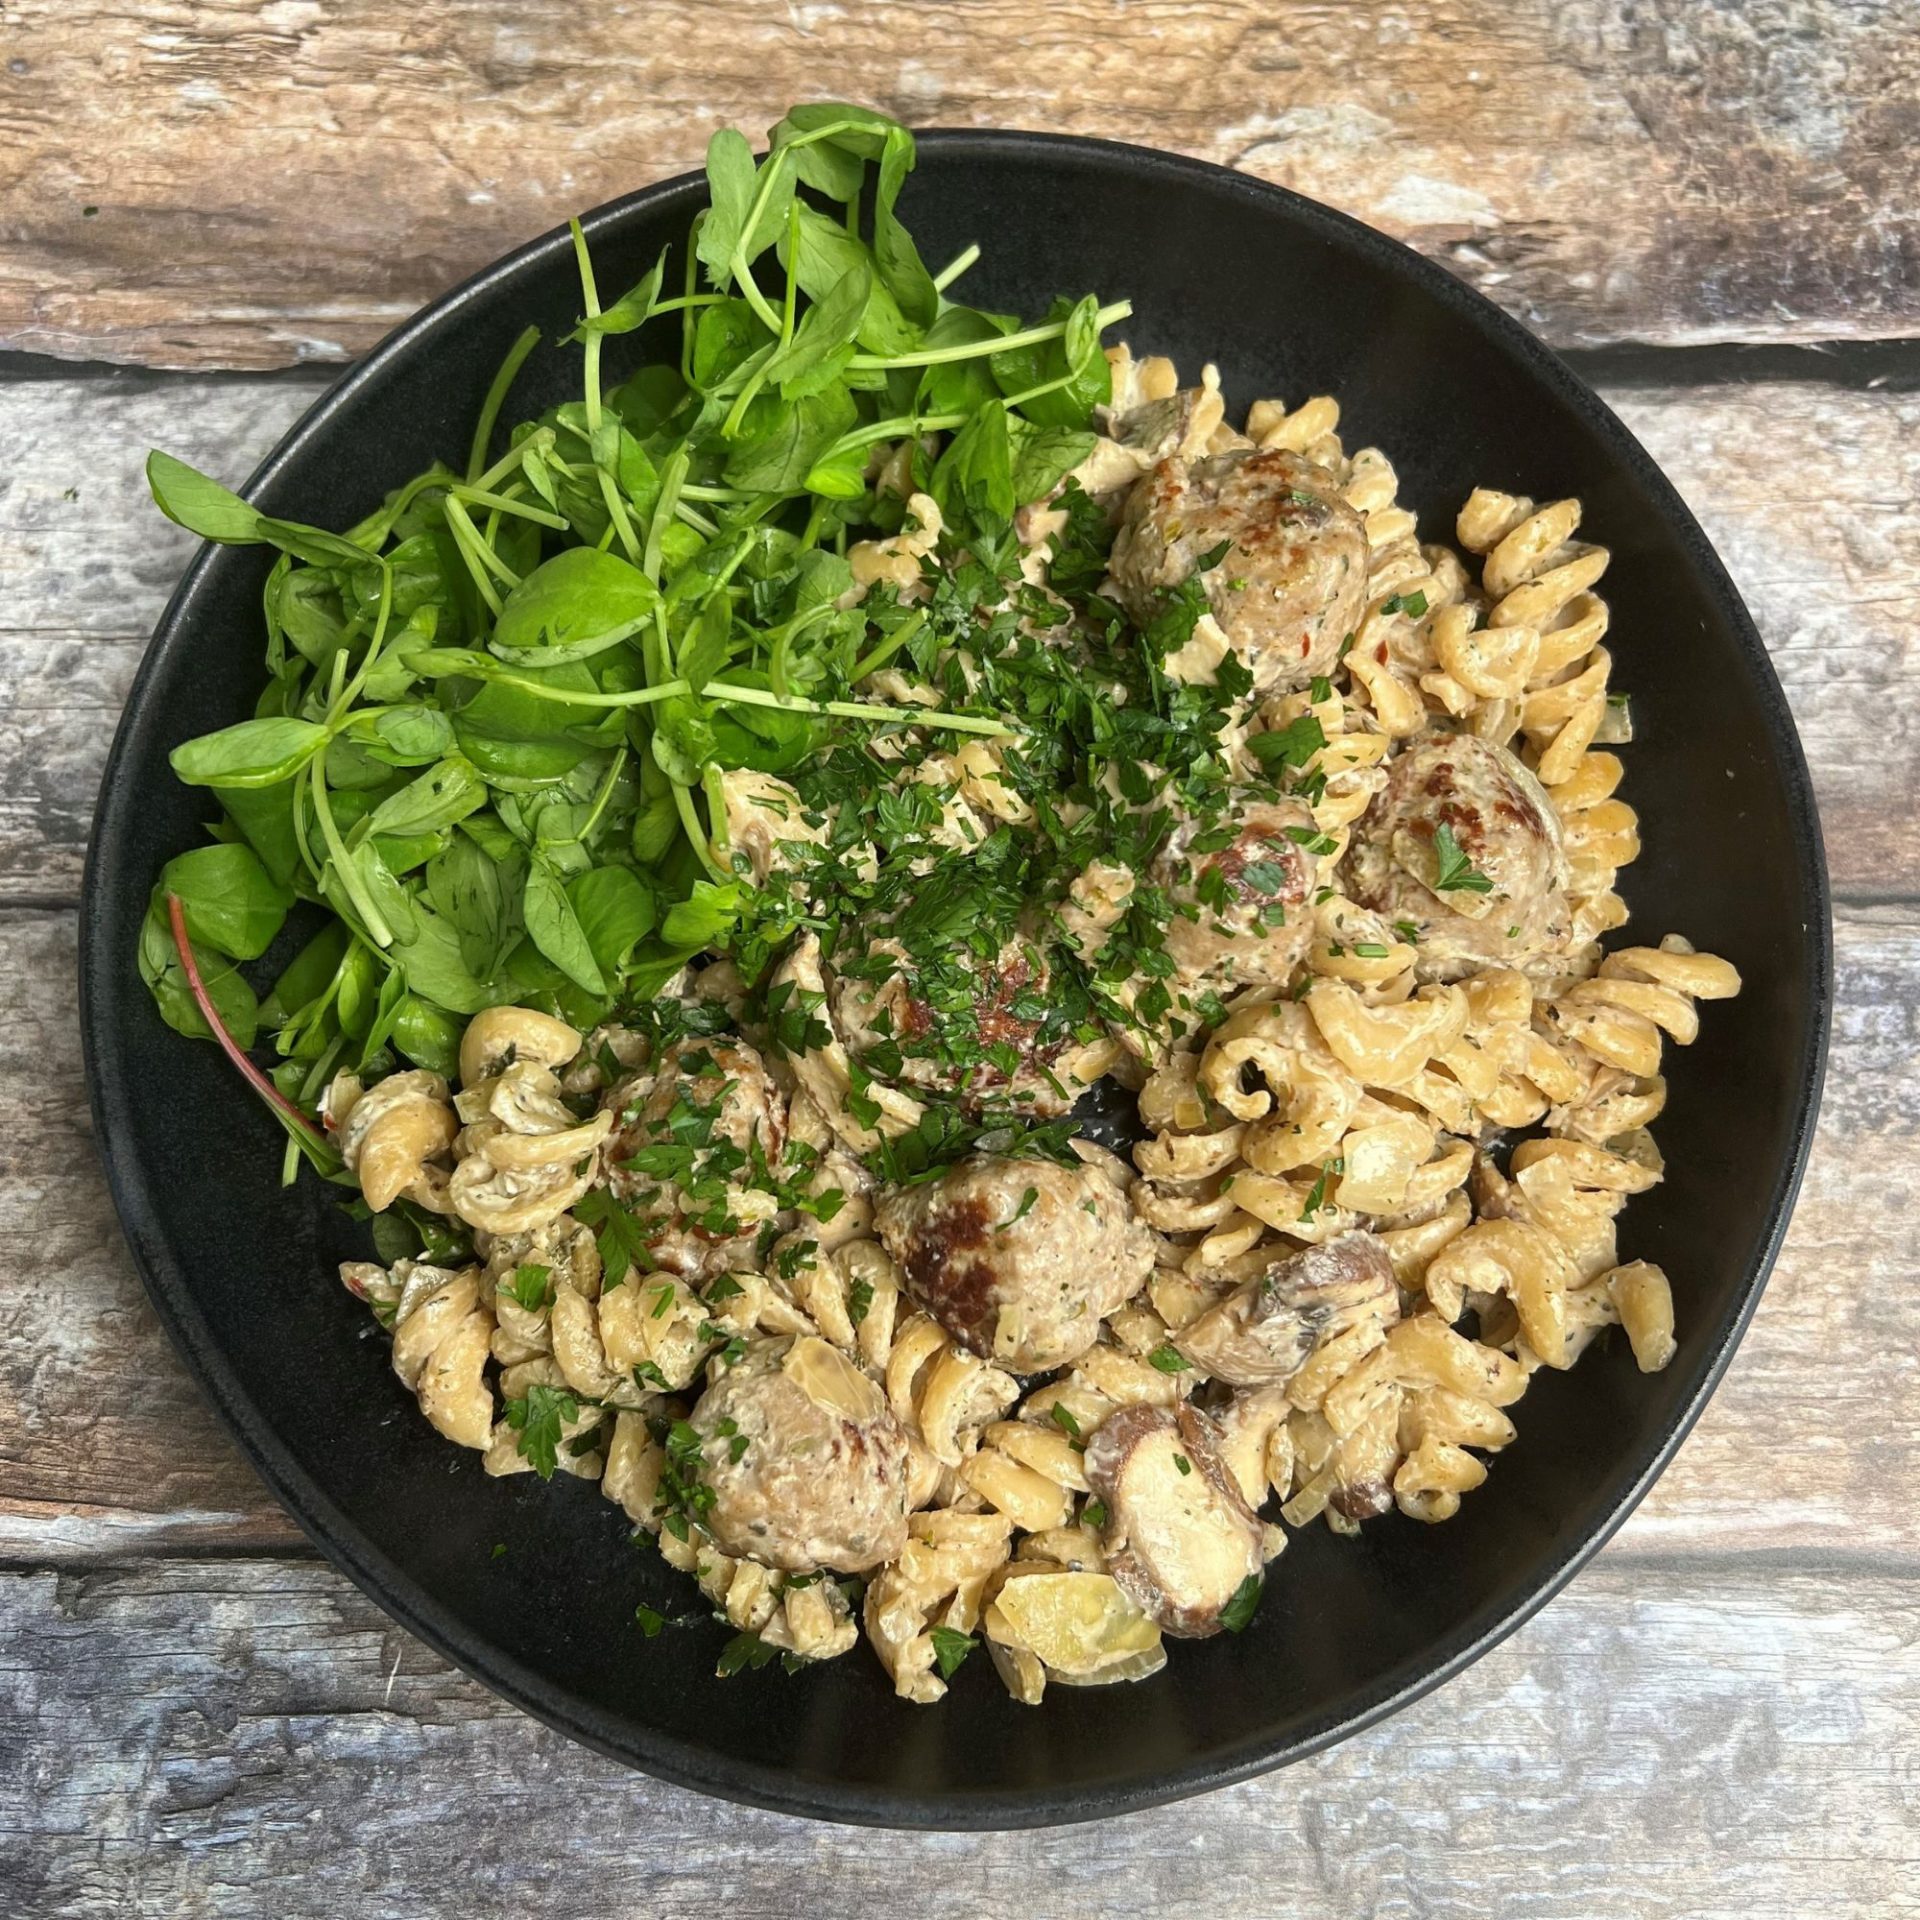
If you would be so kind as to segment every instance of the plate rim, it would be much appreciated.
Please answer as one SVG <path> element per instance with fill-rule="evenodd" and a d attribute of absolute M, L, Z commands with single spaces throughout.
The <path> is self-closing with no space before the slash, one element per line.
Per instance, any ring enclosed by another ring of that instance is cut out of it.
<path fill-rule="evenodd" d="M 915 130 L 923 153 L 1050 162 L 1090 157 L 1150 183 L 1154 176 L 1233 193 L 1415 284 L 1485 332 L 1582 417 L 1646 492 L 1693 557 L 1707 592 L 1749 659 L 1811 917 L 1799 931 L 1810 984 L 1806 1044 L 1790 1067 L 1797 1103 L 1789 1151 L 1774 1180 L 1756 1256 L 1693 1391 L 1650 1459 L 1599 1519 L 1520 1594 L 1402 1663 L 1304 1734 L 1248 1742 L 1184 1768 L 1058 1792 L 991 1789 L 935 1795 L 812 1779 L 726 1756 L 602 1710 L 555 1686 L 452 1617 L 422 1585 L 387 1558 L 282 1445 L 240 1385 L 164 1249 L 143 1174 L 115 1138 L 130 1093 L 98 1018 L 114 956 L 102 948 L 102 872 L 112 859 L 105 828 L 148 688 L 182 642 L 183 624 L 219 550 L 203 543 L 158 619 L 118 721 L 93 814 L 79 907 L 79 1016 L 90 1111 L 109 1192 L 149 1300 L 196 1383 L 262 1479 L 320 1552 L 378 1607 L 464 1673 L 570 1739 L 670 1784 L 793 1817 L 915 1830 L 994 1831 L 1080 1823 L 1173 1802 L 1289 1766 L 1369 1728 L 1449 1681 L 1539 1613 L 1610 1540 L 1672 1460 L 1720 1383 L 1766 1288 L 1805 1175 L 1824 1085 L 1834 997 L 1831 893 L 1820 821 L 1803 747 L 1770 657 L 1734 582 L 1680 493 L 1607 403 L 1524 325 L 1435 262 L 1350 216 L 1288 189 L 1216 164 L 1129 143 L 1014 128 Z M 414 342 L 527 267 L 571 249 L 564 224 L 502 255 L 403 321 L 316 397 L 239 489 L 249 500 L 279 477 L 344 404 Z M 705 175 L 690 171 L 610 200 L 580 217 L 588 239 L 700 190 Z"/>

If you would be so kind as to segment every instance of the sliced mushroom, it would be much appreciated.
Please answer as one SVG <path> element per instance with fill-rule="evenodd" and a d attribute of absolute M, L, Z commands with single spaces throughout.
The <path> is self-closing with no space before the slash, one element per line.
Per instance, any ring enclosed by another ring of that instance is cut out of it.
<path fill-rule="evenodd" d="M 565 1022 L 535 1010 L 514 1006 L 485 1009 L 470 1020 L 462 1039 L 459 1062 L 462 1086 L 470 1088 L 515 1062 L 530 1062 L 556 1069 L 569 1063 L 580 1050 L 581 1034 Z"/>
<path fill-rule="evenodd" d="M 1290 1378 L 1323 1341 L 1338 1332 L 1357 1311 L 1376 1305 L 1394 1292 L 1393 1268 L 1386 1245 L 1372 1233 L 1354 1231 L 1285 1258 L 1265 1274 L 1248 1281 L 1182 1329 L 1172 1339 L 1178 1351 L 1213 1378 L 1240 1387 L 1280 1384 Z"/>
<path fill-rule="evenodd" d="M 1103 1540 L 1110 1571 L 1124 1593 L 1167 1632 L 1179 1637 L 1206 1637 L 1221 1630 L 1223 1612 L 1246 1583 L 1259 1577 L 1263 1564 L 1264 1530 L 1219 1455 L 1211 1423 L 1192 1406 L 1129 1406 L 1108 1417 L 1089 1441 L 1083 1463 L 1091 1488 L 1106 1505 L 1108 1518 Z"/>

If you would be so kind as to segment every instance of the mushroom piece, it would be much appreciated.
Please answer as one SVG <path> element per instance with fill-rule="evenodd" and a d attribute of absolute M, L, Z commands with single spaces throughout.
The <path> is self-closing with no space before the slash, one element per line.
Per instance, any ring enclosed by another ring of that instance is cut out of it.
<path fill-rule="evenodd" d="M 570 1024 L 543 1013 L 515 1005 L 485 1009 L 470 1020 L 460 1042 L 459 1067 L 462 1085 L 467 1088 L 517 1062 L 530 1062 L 557 1070 L 572 1061 L 581 1047 L 581 1036 Z"/>
<path fill-rule="evenodd" d="M 952 1166 L 933 1182 L 888 1191 L 874 1207 L 875 1231 L 901 1268 L 908 1294 L 959 1344 L 1020 1374 L 1067 1366 L 1093 1346 L 1102 1321 L 1140 1290 L 1154 1267 L 1156 1236 L 1134 1216 L 1126 1191 L 1103 1165 L 1064 1166 L 1045 1160 L 978 1155 Z"/>
<path fill-rule="evenodd" d="M 829 1343 L 808 1335 L 754 1343 L 740 1362 L 711 1384 L 692 1412 L 691 1423 L 701 1442 L 700 1478 L 713 1497 L 701 1520 L 721 1551 L 789 1571 L 864 1572 L 899 1556 L 907 1542 L 908 1439 L 879 1386 Z"/>
<path fill-rule="evenodd" d="M 1277 450 L 1235 450 L 1191 461 L 1178 457 L 1163 459 L 1129 494 L 1110 562 L 1114 588 L 1142 625 L 1158 611 L 1164 594 L 1188 581 L 1203 557 L 1224 544 L 1228 552 L 1202 576 L 1212 618 L 1224 643 L 1252 673 L 1257 692 L 1294 690 L 1332 669 L 1345 639 L 1357 630 L 1366 605 L 1369 552 L 1364 521 L 1342 497 L 1332 473 L 1292 452 Z"/>
<path fill-rule="evenodd" d="M 1189 1404 L 1168 1408 L 1136 1403 L 1111 1414 L 1089 1439 L 1083 1461 L 1088 1482 L 1108 1511 L 1102 1542 L 1111 1574 L 1123 1592 L 1168 1633 L 1185 1638 L 1207 1637 L 1221 1630 L 1225 1610 L 1248 1581 L 1257 1581 L 1263 1568 L 1264 1529 L 1219 1455 L 1213 1423 Z"/>
<path fill-rule="evenodd" d="M 1358 1314 L 1394 1296 L 1394 1274 L 1387 1244 L 1369 1232 L 1352 1231 L 1282 1259 L 1264 1274 L 1246 1282 L 1171 1336 L 1177 1350 L 1211 1377 L 1240 1388 L 1278 1384 L 1290 1379 L 1316 1348 Z"/>

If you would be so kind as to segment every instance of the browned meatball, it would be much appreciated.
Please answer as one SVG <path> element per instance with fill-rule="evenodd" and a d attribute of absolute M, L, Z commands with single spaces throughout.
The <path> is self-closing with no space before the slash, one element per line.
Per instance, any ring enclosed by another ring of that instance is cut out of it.
<path fill-rule="evenodd" d="M 1281 1260 L 1265 1274 L 1245 1283 L 1183 1328 L 1172 1339 L 1179 1351 L 1213 1378 L 1241 1388 L 1281 1384 L 1292 1377 L 1318 1346 L 1362 1319 L 1399 1317 L 1393 1270 L 1385 1244 L 1370 1232 L 1351 1232 Z"/>
<path fill-rule="evenodd" d="M 1218 983 L 1231 989 L 1284 983 L 1305 955 L 1312 935 L 1311 896 L 1315 888 L 1317 831 L 1306 808 L 1296 801 L 1263 801 L 1240 795 L 1219 820 L 1179 824 L 1152 863 L 1152 879 L 1166 891 L 1176 910 L 1165 935 L 1166 950 L 1188 987 Z M 1215 843 L 1228 832 L 1233 836 L 1224 847 Z"/>
<path fill-rule="evenodd" d="M 1292 452 L 1246 450 L 1219 454 L 1190 463 L 1167 458 L 1138 482 L 1128 497 L 1110 561 L 1114 586 L 1137 621 L 1150 619 L 1163 591 L 1186 581 L 1199 559 L 1226 541 L 1230 551 L 1204 576 L 1210 611 L 1262 693 L 1295 689 L 1332 669 L 1345 639 L 1357 630 L 1367 600 L 1368 550 L 1364 521 L 1341 496 L 1330 472 Z"/>
<path fill-rule="evenodd" d="M 916 962 L 893 938 L 878 939 L 837 975 L 829 993 L 833 1028 L 854 1059 L 875 1076 L 907 1087 L 937 1091 L 973 1113 L 989 1105 L 1050 1117 L 1066 1113 L 1076 1100 L 1099 1070 L 1064 1021 L 1048 1022 L 1052 970 L 1041 946 L 1019 935 L 1006 939 L 990 957 L 962 946 Z"/>
<path fill-rule="evenodd" d="M 838 1350 L 814 1336 L 758 1342 L 704 1393 L 690 1416 L 701 1443 L 699 1477 L 714 1497 L 701 1519 L 722 1551 L 787 1571 L 863 1572 L 896 1557 L 906 1545 L 908 1441 L 879 1387 Z"/>
<path fill-rule="evenodd" d="M 1133 1216 L 1128 1196 L 1117 1180 L 1100 1167 L 981 1155 L 956 1164 L 930 1183 L 890 1190 L 874 1208 L 875 1231 L 902 1269 L 907 1291 L 958 1343 L 1019 1373 L 1040 1372 L 1068 1365 L 1094 1344 L 1103 1317 L 1121 1307 L 1145 1283 L 1154 1263 L 1155 1235 Z"/>
<path fill-rule="evenodd" d="M 608 1188 L 635 1215 L 654 1267 L 695 1279 L 751 1264 L 759 1227 L 778 1210 L 772 1193 L 751 1183 L 760 1169 L 781 1170 L 786 1140 L 786 1102 L 757 1050 L 731 1035 L 675 1041 L 652 1065 L 621 1081 L 601 1102 L 616 1118 L 605 1152 Z M 698 1186 L 701 1198 L 693 1199 L 687 1189 Z"/>
<path fill-rule="evenodd" d="M 1420 741 L 1393 759 L 1385 785 L 1355 828 L 1347 863 L 1349 892 L 1355 900 L 1411 927 L 1421 953 L 1417 970 L 1422 979 L 1446 980 L 1495 964 L 1516 966 L 1565 953 L 1572 937 L 1566 893 L 1568 870 L 1558 815 L 1538 781 L 1509 750 L 1464 733 Z"/>

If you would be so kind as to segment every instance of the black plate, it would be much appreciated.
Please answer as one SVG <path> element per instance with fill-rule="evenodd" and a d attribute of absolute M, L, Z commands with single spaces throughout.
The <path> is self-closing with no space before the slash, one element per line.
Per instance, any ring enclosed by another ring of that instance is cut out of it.
<path fill-rule="evenodd" d="M 1802 1172 L 1821 1081 L 1830 996 L 1829 910 L 1816 816 L 1789 711 L 1737 593 L 1679 497 L 1605 406 L 1517 324 L 1415 254 L 1304 199 L 1209 166 L 1119 146 L 1023 134 L 932 133 L 903 208 L 930 261 L 985 244 L 964 291 L 976 303 L 1034 312 L 1057 292 L 1131 296 L 1135 349 L 1173 353 L 1187 377 L 1216 360 L 1236 412 L 1261 395 L 1337 394 L 1348 444 L 1384 447 L 1428 538 L 1451 538 L 1451 516 L 1474 484 L 1586 502 L 1585 532 L 1610 547 L 1615 683 L 1631 690 L 1640 737 L 1626 755 L 1648 849 L 1624 883 L 1642 937 L 1677 931 L 1739 965 L 1744 995 L 1706 1010 L 1701 1043 L 1672 1057 L 1666 1183 L 1627 1209 L 1622 1254 L 1662 1262 L 1674 1280 L 1681 1350 L 1666 1373 L 1643 1379 L 1619 1340 L 1539 1383 L 1517 1411 L 1521 1437 L 1453 1523 L 1432 1529 L 1389 1516 L 1348 1542 L 1316 1526 L 1295 1536 L 1250 1631 L 1174 1648 L 1164 1673 L 1140 1686 L 1053 1691 L 1038 1711 L 1013 1705 L 982 1657 L 937 1709 L 901 1705 L 865 1649 L 812 1673 L 711 1677 L 722 1629 L 690 1625 L 647 1643 L 630 1624 L 636 1602 L 692 1614 L 692 1586 L 627 1544 L 624 1520 L 589 1485 L 490 1479 L 423 1422 L 387 1366 L 385 1339 L 331 1276 L 353 1233 L 313 1183 L 279 1189 L 280 1135 L 214 1048 L 184 1043 L 161 1025 L 134 966 L 137 925 L 162 860 L 195 842 L 209 802 L 169 777 L 168 748 L 247 715 L 261 681 L 260 552 L 208 548 L 185 576 L 142 667 L 109 763 L 87 874 L 83 918 L 83 1017 L 97 1130 L 121 1218 L 161 1318 L 253 1461 L 325 1553 L 406 1626 L 511 1700 L 592 1746 L 682 1784 L 792 1812 L 895 1825 L 990 1827 L 1090 1819 L 1233 1781 L 1328 1745 L 1455 1673 L 1539 1607 L 1626 1517 L 1694 1421 L 1756 1304 Z M 579 296 L 564 234 L 517 252 L 409 323 L 324 397 L 259 470 L 247 491 L 266 511 L 343 527 L 436 456 L 459 460 L 480 398 L 509 341 L 532 318 L 552 341 L 573 324 Z M 603 288 L 625 288 L 668 241 L 679 250 L 704 188 L 690 177 L 633 196 L 588 219 Z M 578 352 L 541 349 L 513 400 L 522 412 L 572 393 Z"/>

